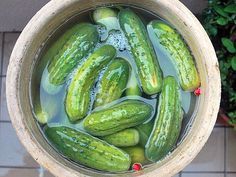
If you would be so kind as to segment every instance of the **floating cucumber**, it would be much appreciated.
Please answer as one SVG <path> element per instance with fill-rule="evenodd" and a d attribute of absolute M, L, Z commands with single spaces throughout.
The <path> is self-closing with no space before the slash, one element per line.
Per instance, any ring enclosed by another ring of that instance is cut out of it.
<path fill-rule="evenodd" d="M 119 21 L 121 28 L 125 35 L 131 48 L 131 52 L 135 60 L 138 70 L 138 74 L 142 88 L 145 93 L 150 95 L 155 94 L 161 91 L 162 81 L 162 72 L 158 63 L 156 55 L 153 47 L 151 42 L 149 38 L 145 27 L 141 20 L 134 12 L 129 9 L 125 9 L 120 11 L 119 16 Z"/>
<path fill-rule="evenodd" d="M 122 102 L 108 108 L 102 109 L 98 111 L 93 112 L 85 118 L 83 125 L 85 130 L 89 133 L 96 136 L 103 136 L 112 134 L 125 129 L 131 127 L 141 124 L 152 116 L 153 110 L 152 106 L 142 101 L 136 100 L 127 100 Z"/>
<path fill-rule="evenodd" d="M 188 47 L 183 39 L 179 33 L 174 29 L 170 26 L 163 22 L 158 20 L 153 20 L 148 24 L 147 28 L 150 36 L 153 36 L 152 33 L 155 33 L 153 41 L 157 42 L 161 45 L 163 50 L 169 54 L 171 60 L 174 64 L 177 71 L 180 82 L 181 87 L 186 91 L 192 91 L 199 87 L 200 85 L 200 80 L 198 72 L 194 63 L 194 60 L 192 55 Z"/>
<path fill-rule="evenodd" d="M 101 106 L 111 102 L 118 99 L 122 94 L 126 87 L 129 77 L 130 70 L 130 66 L 128 62 L 122 58 L 115 58 L 117 59 L 113 60 L 106 70 L 100 82 L 95 101 L 94 106 L 95 107 Z"/>
<path fill-rule="evenodd" d="M 162 91 L 159 97 L 158 110 L 153 129 L 150 136 L 148 141 L 145 147 L 145 152 L 146 156 L 150 161 L 155 162 L 162 159 L 164 157 L 173 149 L 176 143 L 180 133 L 183 116 L 183 112 L 181 107 L 180 94 L 180 89 L 177 83 L 173 76 L 167 76 L 164 80 Z"/>
<path fill-rule="evenodd" d="M 110 45 L 104 45 L 98 49 L 92 54 L 87 58 L 87 59 L 81 66 L 74 75 L 72 80 L 68 88 L 66 97 L 65 102 L 66 111 L 71 121 L 75 121 L 81 119 L 86 116 L 87 113 L 89 108 L 90 100 L 90 93 L 91 89 L 94 84 L 95 80 L 98 76 L 99 72 L 114 58 L 116 54 L 116 51 L 114 47 Z"/>
<path fill-rule="evenodd" d="M 42 79 L 42 83 L 43 87 L 48 93 L 52 94 L 56 94 L 60 89 L 55 89 L 55 87 L 64 83 L 67 77 L 72 71 L 82 58 L 86 56 L 90 52 L 94 49 L 98 41 L 99 36 L 95 26 L 91 24 L 87 23 L 83 23 L 72 26 L 72 28 L 67 31 L 54 43 L 52 45 L 42 58 L 47 58 L 51 61 L 47 68 L 48 70 L 48 75 Z"/>
<path fill-rule="evenodd" d="M 63 126 L 53 127 L 49 127 L 47 126 L 44 130 L 47 137 L 57 150 L 70 159 L 81 164 L 98 170 L 102 170 L 110 172 L 116 172 L 125 171 L 129 169 L 130 165 L 130 158 L 128 154 L 121 150 L 101 140 L 83 132 L 67 127 Z"/>

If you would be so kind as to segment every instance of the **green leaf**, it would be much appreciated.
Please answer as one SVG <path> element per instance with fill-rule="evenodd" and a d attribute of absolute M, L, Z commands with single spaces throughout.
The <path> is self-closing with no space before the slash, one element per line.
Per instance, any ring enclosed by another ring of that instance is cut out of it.
<path fill-rule="evenodd" d="M 225 18 L 221 17 L 216 20 L 217 24 L 222 25 L 226 25 L 228 22 L 229 21 Z"/>
<path fill-rule="evenodd" d="M 210 24 L 205 25 L 204 27 L 206 30 L 209 36 L 216 36 L 218 31 L 216 27 L 215 27 Z"/>
<path fill-rule="evenodd" d="M 236 13 L 236 4 L 232 4 L 228 5 L 228 6 L 224 8 L 224 11 L 230 13 Z"/>
<path fill-rule="evenodd" d="M 214 10 L 220 15 L 224 17 L 228 17 L 226 18 L 230 17 L 227 15 L 229 14 L 225 12 L 222 6 L 216 5 L 212 7 L 215 9 Z"/>
<path fill-rule="evenodd" d="M 229 112 L 228 115 L 230 117 L 232 122 L 231 123 L 235 124 L 236 122 L 236 111 L 231 111 L 233 112 Z"/>
<path fill-rule="evenodd" d="M 234 71 L 236 71 L 236 56 L 235 56 L 233 57 L 232 57 L 231 61 L 231 65 Z"/>
<path fill-rule="evenodd" d="M 236 52 L 236 48 L 235 48 L 233 43 L 230 39 L 226 38 L 221 38 L 221 41 L 222 43 L 230 53 L 235 53 Z"/>

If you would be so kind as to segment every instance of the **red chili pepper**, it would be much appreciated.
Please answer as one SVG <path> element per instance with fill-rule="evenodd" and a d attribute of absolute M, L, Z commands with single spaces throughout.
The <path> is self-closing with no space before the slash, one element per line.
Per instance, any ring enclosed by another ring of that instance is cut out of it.
<path fill-rule="evenodd" d="M 195 91 L 194 89 L 194 93 L 197 97 L 198 96 L 202 93 L 202 90 L 199 88 L 198 87 Z"/>
<path fill-rule="evenodd" d="M 138 163 L 134 163 L 132 166 L 132 169 L 135 171 L 140 171 L 142 168 L 142 164 Z"/>

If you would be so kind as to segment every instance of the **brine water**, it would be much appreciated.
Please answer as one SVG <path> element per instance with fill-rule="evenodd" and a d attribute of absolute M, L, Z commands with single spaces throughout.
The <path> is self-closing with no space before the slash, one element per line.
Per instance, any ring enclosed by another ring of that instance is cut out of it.
<path fill-rule="evenodd" d="M 74 123 L 70 122 L 66 113 L 64 102 L 68 86 L 75 73 L 87 57 L 83 59 L 69 76 L 64 84 L 57 86 L 52 85 L 50 88 L 52 92 L 56 92 L 56 94 L 51 94 L 45 91 L 43 87 L 43 83 L 48 82 L 48 66 L 52 58 L 48 58 L 42 57 L 45 53 L 57 39 L 61 35 L 69 28 L 75 24 L 83 22 L 89 22 L 95 24 L 91 17 L 94 9 L 91 9 L 79 14 L 64 22 L 59 28 L 54 31 L 42 45 L 37 55 L 37 61 L 35 64 L 33 71 L 31 85 L 31 95 L 32 111 L 35 112 L 35 107 L 39 107 L 45 112 L 47 112 L 50 118 L 47 123 L 49 125 L 65 125 L 84 131 L 82 124 L 83 120 L 78 121 Z M 100 42 L 96 45 L 96 49 L 105 44 L 113 45 L 117 50 L 117 57 L 121 57 L 127 60 L 131 64 L 133 75 L 137 77 L 136 73 L 137 69 L 127 41 L 121 30 L 115 30 L 107 31 L 105 27 L 100 25 L 96 25 L 100 36 Z M 179 144 L 184 138 L 187 134 L 190 127 L 194 118 L 194 112 L 197 106 L 197 100 L 193 93 L 181 90 L 182 102 L 182 107 L 184 111 L 184 116 L 181 134 L 179 140 Z M 164 77 L 169 75 L 174 76 L 178 81 L 178 77 L 174 65 L 170 60 L 170 56 L 163 50 L 154 36 L 150 36 L 154 48 Z M 141 97 L 136 97 L 134 96 L 126 97 L 124 93 L 121 98 L 109 104 L 112 105 L 127 99 L 140 99 L 152 105 L 155 110 L 156 115 L 157 109 L 158 95 L 148 96 L 146 94 L 142 93 Z M 153 19 L 163 20 L 158 16 L 143 9 L 129 6 L 128 8 L 132 9 L 142 20 L 145 26 Z M 91 91 L 91 102 L 88 114 L 91 114 L 93 102 L 99 85 L 99 81 L 106 69 L 105 67 L 99 75 Z M 42 131 L 41 131 L 43 135 L 44 133 L 43 129 L 45 125 L 38 123 L 39 127 Z M 149 35 L 153 35 L 150 31 Z M 154 114 L 152 118 L 156 118 Z M 37 120 L 36 115 L 35 116 L 35 120 Z M 116 8 L 115 6 L 110 8 Z"/>

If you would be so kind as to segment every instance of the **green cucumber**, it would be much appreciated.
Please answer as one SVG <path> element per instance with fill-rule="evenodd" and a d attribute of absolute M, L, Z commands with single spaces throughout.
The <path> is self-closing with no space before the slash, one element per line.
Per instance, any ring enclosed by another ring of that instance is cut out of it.
<path fill-rule="evenodd" d="M 181 130 L 181 126 L 183 117 L 183 111 L 181 107 L 180 94 L 180 89 L 178 84 L 173 76 L 169 76 L 164 79 L 162 91 L 159 97 L 158 110 L 153 129 L 150 136 L 148 141 L 145 147 L 145 152 L 146 156 L 150 161 L 155 162 L 165 157 L 175 146 Z"/>
<path fill-rule="evenodd" d="M 112 61 L 110 65 L 109 65 L 101 79 L 94 104 L 94 107 L 96 107 L 104 105 L 118 99 L 122 94 L 126 87 L 129 78 L 130 66 L 128 62 L 122 58 L 117 58 L 113 61 Z"/>
<path fill-rule="evenodd" d="M 51 94 L 53 94 L 57 93 L 59 89 L 56 89 L 55 87 L 60 85 L 64 83 L 67 77 L 82 59 L 84 57 L 93 50 L 98 42 L 99 36 L 96 28 L 94 25 L 87 23 L 83 23 L 72 26 L 72 28 L 67 31 L 54 43 L 52 45 L 42 58 L 48 58 L 50 62 L 47 68 L 48 69 L 48 73 L 47 77 L 42 80 L 44 90 Z M 54 87 L 56 92 L 54 93 Z"/>
<path fill-rule="evenodd" d="M 100 82 L 100 86 L 97 92 L 96 98 L 94 103 L 94 107 L 102 106 L 113 101 L 119 99 L 126 87 L 129 78 L 129 74 L 130 66 L 128 62 L 122 58 L 116 58 L 115 60 L 111 62 L 111 63 L 106 70 Z"/>
<path fill-rule="evenodd" d="M 169 54 L 171 60 L 174 64 L 179 78 L 181 87 L 186 91 L 192 91 L 199 87 L 200 85 L 200 78 L 194 62 L 194 59 L 188 47 L 183 39 L 179 33 L 173 28 L 167 24 L 163 22 L 158 20 L 154 20 L 149 23 L 147 27 L 150 37 L 154 32 L 154 36 L 153 40 L 161 45 L 163 50 Z"/>
<path fill-rule="evenodd" d="M 145 156 L 145 153 L 144 148 L 143 148 L 139 146 L 135 146 L 131 147 L 125 147 L 121 149 L 123 150 L 127 153 L 128 153 L 131 159 L 131 164 L 138 163 L 142 164 L 143 165 L 147 164 L 148 162 L 148 161 Z"/>
<path fill-rule="evenodd" d="M 61 153 L 68 158 L 76 162 L 81 164 L 95 169 L 100 170 L 111 172 L 119 172 L 128 170 L 130 166 L 131 161 L 129 155 L 120 149 L 101 140 L 83 132 L 64 126 L 54 127 L 49 127 L 47 126 L 44 130 L 47 137 L 55 148 Z"/>
<path fill-rule="evenodd" d="M 152 106 L 142 101 L 136 100 L 127 100 L 112 106 L 108 108 L 101 109 L 97 111 L 96 110 L 86 117 L 83 123 L 84 129 L 89 133 L 96 136 L 103 136 L 112 134 L 125 129 L 131 127 L 141 124 L 152 116 L 153 110 Z"/>
<path fill-rule="evenodd" d="M 117 30 L 119 29 L 118 14 L 116 10 L 115 12 L 115 10 L 108 7 L 99 7 L 101 8 L 97 8 L 93 13 L 93 18 L 95 22 L 95 23 L 100 24 L 106 27 L 107 31 L 110 32 L 108 31 L 115 29 L 113 30 Z"/>
<path fill-rule="evenodd" d="M 126 96 L 141 96 L 142 94 L 138 84 L 137 77 L 136 79 L 134 71 L 132 71 L 131 76 L 127 85 L 126 94 Z"/>
<path fill-rule="evenodd" d="M 101 137 L 101 139 L 117 147 L 121 147 L 134 146 L 138 144 L 139 142 L 139 133 L 136 129 L 132 128 L 129 128 L 113 134 L 107 136 Z"/>
<path fill-rule="evenodd" d="M 148 140 L 153 128 L 154 123 L 152 120 L 147 123 L 144 123 L 139 125 L 135 127 L 138 131 L 140 136 L 140 140 L 139 144 L 143 147 L 145 147 L 146 144 Z"/>
<path fill-rule="evenodd" d="M 98 49 L 92 54 L 87 58 L 87 59 L 80 67 L 74 75 L 70 84 L 68 88 L 66 97 L 65 102 L 66 111 L 70 119 L 70 121 L 75 121 L 81 119 L 86 116 L 87 113 L 89 108 L 90 100 L 90 92 L 93 85 L 100 71 L 114 58 L 116 54 L 116 50 L 113 46 L 109 45 L 104 45 Z"/>
<path fill-rule="evenodd" d="M 126 37 L 131 48 L 131 52 L 135 60 L 138 70 L 138 74 L 142 88 L 145 93 L 150 95 L 155 94 L 161 91 L 162 81 L 162 72 L 159 65 L 154 49 L 151 42 L 149 38 L 145 27 L 141 20 L 132 10 L 128 9 L 125 9 L 120 11 L 119 16 L 119 20 L 120 26 Z"/>
<path fill-rule="evenodd" d="M 57 114 L 60 108 L 57 106 L 59 106 L 57 101 L 56 97 L 48 95 L 41 94 L 39 99 L 38 96 L 35 101 L 36 101 L 34 105 L 34 113 L 36 117 L 36 118 L 40 124 L 45 124 L 47 123 L 54 118 Z"/>

